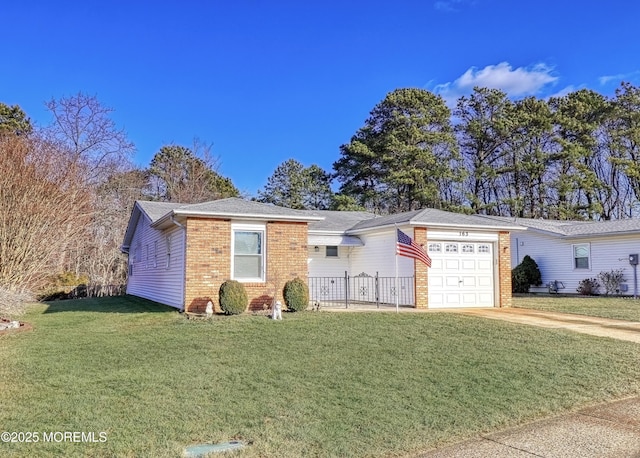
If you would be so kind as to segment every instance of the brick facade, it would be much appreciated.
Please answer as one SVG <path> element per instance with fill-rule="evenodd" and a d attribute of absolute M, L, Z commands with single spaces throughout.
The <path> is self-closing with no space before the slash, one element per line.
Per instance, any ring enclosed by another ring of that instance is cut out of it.
<path fill-rule="evenodd" d="M 185 302 L 185 309 L 190 312 L 204 312 L 207 303 L 210 299 L 219 311 L 218 292 L 221 284 L 231 278 L 231 258 L 232 254 L 231 239 L 231 221 L 226 220 L 189 217 L 186 222 Z M 276 299 L 282 300 L 282 288 L 287 280 L 298 277 L 306 280 L 308 275 L 307 266 L 307 222 L 267 222 L 266 227 L 266 283 L 244 283 L 249 296 L 249 310 L 260 310 L 270 306 L 275 294 Z"/>
<path fill-rule="evenodd" d="M 267 265 L 267 274 L 266 283 L 249 283 L 245 284 L 249 298 L 249 310 L 263 310 L 265 306 L 270 307 L 275 295 L 275 299 L 283 301 L 282 292 L 284 285 L 288 280 L 299 277 L 306 282 L 308 277 L 308 253 L 307 246 L 308 240 L 307 223 L 285 222 L 268 222 L 266 236 L 267 255 L 266 259 Z"/>
<path fill-rule="evenodd" d="M 428 276 L 429 268 L 422 262 L 414 259 L 414 270 L 415 274 L 414 278 L 415 286 L 415 308 L 428 308 Z M 416 243 L 422 246 L 427 247 L 427 228 L 423 227 L 415 227 L 413 238 Z"/>
<path fill-rule="evenodd" d="M 512 291 L 511 272 L 510 233 L 505 231 L 499 232 L 498 251 L 499 289 L 499 301 L 497 305 L 499 307 L 512 307 Z"/>
<path fill-rule="evenodd" d="M 231 251 L 231 222 L 227 220 L 200 218 L 188 218 L 185 225 L 186 229 L 185 296 L 185 310 L 192 312 L 204 312 L 207 303 L 210 299 L 217 306 L 218 298 L 218 291 L 221 284 L 231 276 L 231 265 L 230 261 Z"/>

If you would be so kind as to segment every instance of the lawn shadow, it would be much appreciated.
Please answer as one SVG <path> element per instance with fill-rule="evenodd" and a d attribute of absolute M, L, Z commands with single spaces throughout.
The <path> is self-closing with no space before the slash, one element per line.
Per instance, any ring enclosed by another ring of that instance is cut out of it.
<path fill-rule="evenodd" d="M 128 295 L 123 296 L 92 298 L 85 298 L 62 300 L 46 301 L 42 302 L 48 306 L 44 313 L 77 312 L 127 313 L 161 313 L 176 312 L 177 309 L 169 306 L 134 296 Z"/>

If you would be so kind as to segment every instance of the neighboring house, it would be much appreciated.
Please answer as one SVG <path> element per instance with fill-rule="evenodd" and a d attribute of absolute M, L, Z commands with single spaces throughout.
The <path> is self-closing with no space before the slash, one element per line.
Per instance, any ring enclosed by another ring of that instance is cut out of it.
<path fill-rule="evenodd" d="M 410 278 L 411 284 L 401 288 L 408 289 L 411 305 L 421 308 L 456 307 L 505 307 L 511 304 L 510 231 L 521 229 L 517 224 L 476 216 L 464 215 L 429 209 L 381 217 L 365 212 L 302 211 L 232 198 L 199 204 L 187 205 L 139 201 L 135 204 L 124 239 L 122 250 L 129 255 L 129 278 L 126 292 L 188 311 L 203 311 L 209 299 L 217 304 L 219 287 L 226 279 L 235 279 L 245 284 L 253 311 L 270 305 L 275 296 L 280 299 L 282 287 L 287 280 L 296 277 L 311 279 L 320 277 L 337 278 L 344 276 Z M 400 229 L 425 248 L 432 259 L 431 268 L 414 259 L 395 256 L 396 229 Z M 398 292 L 392 287 L 384 300 L 391 303 Z"/>
<path fill-rule="evenodd" d="M 538 265 L 542 275 L 543 286 L 539 288 L 531 288 L 531 291 L 547 291 L 550 283 L 553 288 L 557 285 L 561 293 L 576 293 L 581 280 L 597 277 L 600 272 L 609 272 L 615 269 L 624 269 L 626 281 L 622 287 L 622 293 L 633 294 L 637 287 L 634 283 L 634 266 L 629 263 L 629 255 L 640 253 L 640 219 L 631 219 L 597 222 L 560 221 L 537 219 L 514 219 L 500 218 L 501 221 L 508 221 L 527 228 L 526 231 L 512 234 L 512 267 L 518 265 L 527 254 L 534 259 Z"/>

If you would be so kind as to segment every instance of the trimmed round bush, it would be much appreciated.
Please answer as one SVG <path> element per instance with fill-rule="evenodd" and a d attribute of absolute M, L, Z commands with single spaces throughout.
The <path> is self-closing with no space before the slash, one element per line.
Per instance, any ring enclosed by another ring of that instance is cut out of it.
<path fill-rule="evenodd" d="M 287 281 L 283 290 L 283 295 L 287 309 L 294 312 L 297 311 L 302 311 L 307 309 L 309 304 L 309 293 L 307 284 L 301 278 L 294 278 L 294 279 Z"/>
<path fill-rule="evenodd" d="M 219 293 L 219 300 L 220 306 L 223 312 L 228 315 L 234 315 L 243 313 L 247 309 L 248 303 L 248 297 L 244 285 L 238 281 L 232 280 L 227 280 L 220 286 Z"/>

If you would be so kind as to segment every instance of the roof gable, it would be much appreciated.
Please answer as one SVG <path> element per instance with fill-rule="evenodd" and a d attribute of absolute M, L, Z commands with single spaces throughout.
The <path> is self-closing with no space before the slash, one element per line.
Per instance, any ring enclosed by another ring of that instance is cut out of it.
<path fill-rule="evenodd" d="M 143 201 L 136 201 L 136 205 L 144 212 L 152 223 L 156 221 L 165 215 L 169 212 L 177 208 L 180 208 L 184 204 L 176 203 L 163 202 Z"/>
<path fill-rule="evenodd" d="M 167 212 L 166 203 L 140 201 L 136 201 L 133 206 L 132 210 L 125 233 L 121 250 L 125 252 L 127 251 L 131 244 L 135 230 L 139 221 L 140 217 L 146 218 L 151 223 L 156 219 L 160 217 Z"/>

